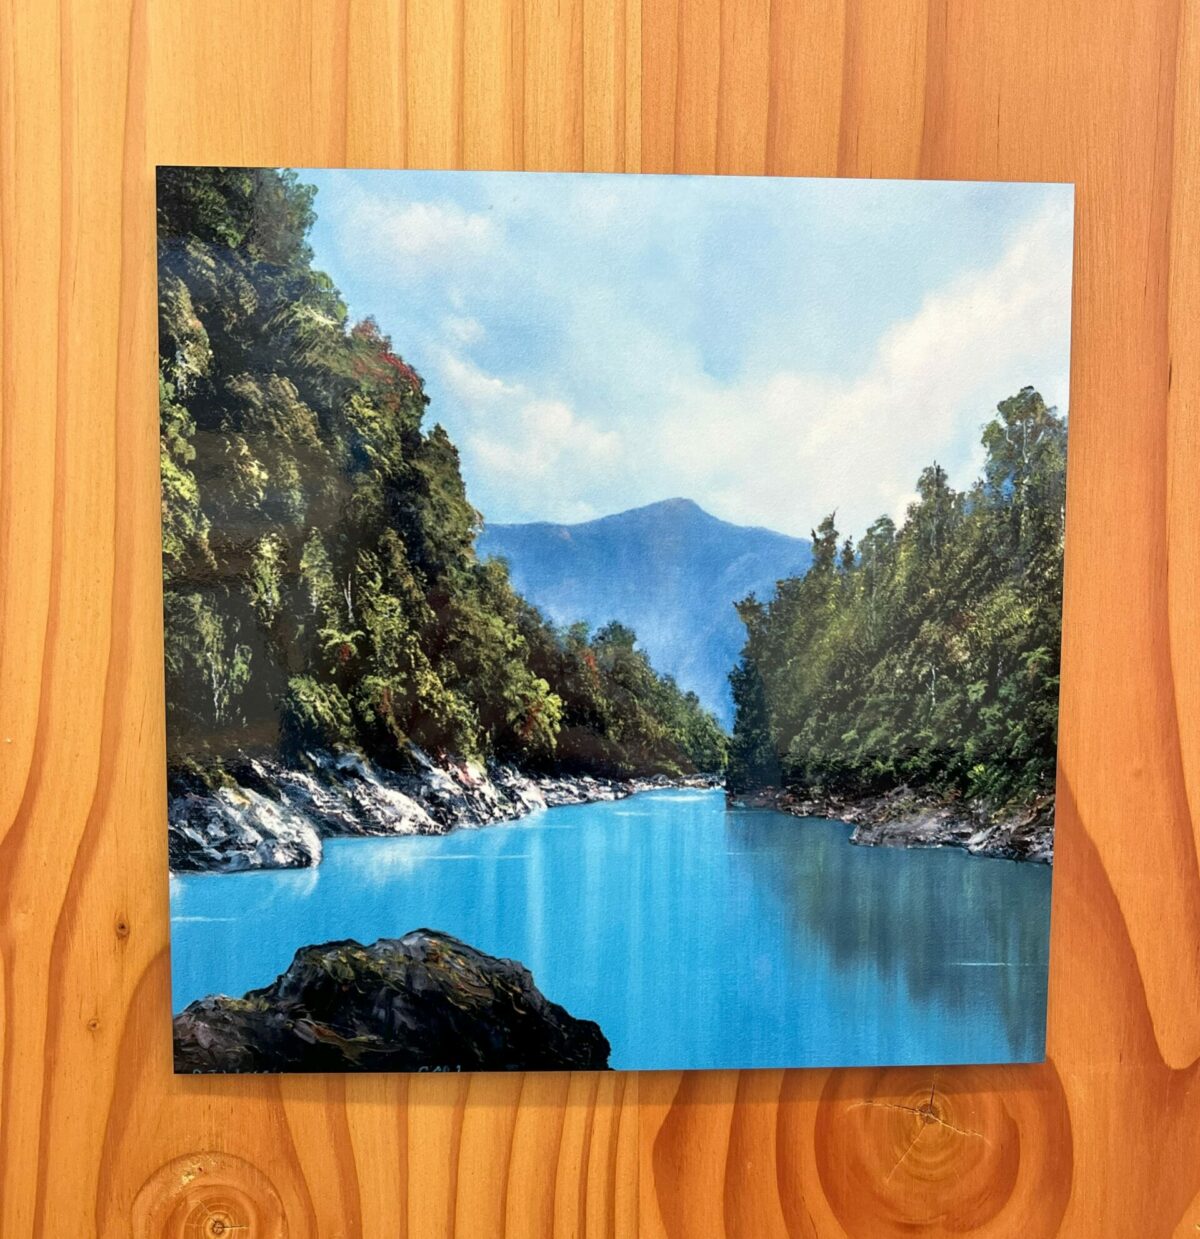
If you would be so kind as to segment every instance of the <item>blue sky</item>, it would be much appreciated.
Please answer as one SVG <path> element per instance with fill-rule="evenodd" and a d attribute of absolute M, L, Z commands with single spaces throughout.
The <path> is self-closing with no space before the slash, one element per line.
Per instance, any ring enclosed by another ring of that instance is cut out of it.
<path fill-rule="evenodd" d="M 687 496 L 721 518 L 803 535 L 835 507 L 842 530 L 857 535 L 880 513 L 902 515 L 922 466 L 937 458 L 963 486 L 979 468 L 979 431 L 997 401 L 1030 383 L 1065 411 L 1067 402 L 1073 197 L 1065 185 L 644 176 L 304 170 L 300 177 L 316 186 L 315 262 L 335 279 L 356 318 L 371 314 L 426 380 L 431 421 L 441 421 L 460 448 L 469 496 L 490 522 L 577 521 L 670 497 Z"/>

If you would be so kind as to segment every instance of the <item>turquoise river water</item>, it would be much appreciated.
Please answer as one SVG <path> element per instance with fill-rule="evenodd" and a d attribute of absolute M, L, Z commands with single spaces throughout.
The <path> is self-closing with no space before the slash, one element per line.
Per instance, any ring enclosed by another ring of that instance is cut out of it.
<path fill-rule="evenodd" d="M 544 993 L 574 1015 L 597 1020 L 612 1044 L 612 1067 L 630 1069 L 947 1063 L 1039 1060 L 1043 1056 L 1051 870 L 1045 866 L 971 857 L 959 850 L 898 850 L 852 846 L 847 824 L 759 810 L 728 810 L 721 791 L 663 790 L 620 801 L 550 809 L 513 823 L 434 836 L 327 841 L 323 863 L 315 869 L 173 876 L 171 882 L 174 1009 L 208 993 L 238 994 L 273 981 L 299 946 L 350 937 L 366 943 L 424 926 L 453 934 L 485 952 L 522 961 Z"/>

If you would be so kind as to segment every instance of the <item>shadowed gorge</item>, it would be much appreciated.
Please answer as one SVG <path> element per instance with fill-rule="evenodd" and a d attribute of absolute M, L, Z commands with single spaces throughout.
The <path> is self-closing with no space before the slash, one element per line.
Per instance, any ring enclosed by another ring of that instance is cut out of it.
<path fill-rule="evenodd" d="M 802 574 L 811 559 L 809 543 L 768 529 L 739 526 L 713 517 L 690 499 L 673 499 L 579 524 L 485 525 L 477 544 L 481 555 L 505 559 L 516 587 L 558 624 L 582 619 L 598 626 L 615 619 L 635 630 L 654 666 L 674 676 L 683 689 L 692 691 L 727 727 L 733 723 L 733 706 L 728 677 L 745 640 L 745 631 L 734 605 L 749 594 L 768 595 L 778 580 Z"/>

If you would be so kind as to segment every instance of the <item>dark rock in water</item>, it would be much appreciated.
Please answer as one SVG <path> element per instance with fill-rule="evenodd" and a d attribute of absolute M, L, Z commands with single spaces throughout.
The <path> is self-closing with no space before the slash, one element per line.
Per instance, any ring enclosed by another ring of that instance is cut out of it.
<path fill-rule="evenodd" d="M 350 939 L 299 949 L 288 969 L 271 985 L 237 998 L 210 996 L 191 1004 L 174 1019 L 175 1069 L 177 1073 L 605 1069 L 611 1046 L 595 1022 L 577 1019 L 542 995 L 521 963 L 489 956 L 446 934 L 421 928 L 398 939 L 381 939 L 368 947 Z"/>

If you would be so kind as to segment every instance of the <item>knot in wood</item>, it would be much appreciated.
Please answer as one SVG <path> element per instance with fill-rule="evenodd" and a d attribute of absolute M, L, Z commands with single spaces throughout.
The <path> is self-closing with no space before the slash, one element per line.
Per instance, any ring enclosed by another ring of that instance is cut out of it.
<path fill-rule="evenodd" d="M 1069 1196 L 1071 1172 L 1070 1122 L 1061 1083 L 1051 1063 L 1014 1072 L 1013 1088 L 996 1087 L 1003 1069 L 957 1068 L 936 1072 L 903 1068 L 839 1072 L 830 1075 L 817 1110 L 814 1142 L 822 1185 L 838 1220 L 848 1235 L 870 1235 L 872 1239 L 899 1239 L 916 1229 L 984 1229 L 997 1234 L 1018 1233 L 1033 1201 L 1056 1228 Z"/>

